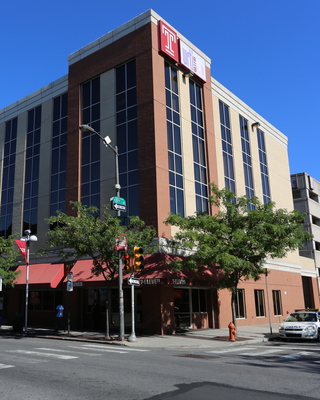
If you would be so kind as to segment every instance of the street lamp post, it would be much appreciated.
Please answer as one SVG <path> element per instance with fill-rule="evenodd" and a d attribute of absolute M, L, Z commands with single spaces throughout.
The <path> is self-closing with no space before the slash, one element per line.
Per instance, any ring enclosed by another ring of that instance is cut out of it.
<path fill-rule="evenodd" d="M 83 132 L 88 132 L 93 133 L 98 135 L 103 142 L 105 146 L 110 148 L 114 152 L 115 156 L 115 161 L 116 183 L 115 181 L 116 196 L 120 198 L 120 189 L 121 187 L 119 181 L 119 175 L 118 152 L 118 146 L 111 146 L 111 140 L 109 136 L 103 137 L 96 131 L 88 125 L 82 125 L 78 128 Z M 124 341 L 124 309 L 123 292 L 123 288 L 122 259 L 120 252 L 119 254 L 118 272 L 119 278 L 119 325 L 120 330 L 119 335 L 119 340 Z M 120 217 L 121 215 L 121 211 L 117 209 L 117 216 Z"/>
<path fill-rule="evenodd" d="M 30 241 L 38 241 L 37 236 L 33 235 L 31 235 L 31 231 L 29 230 L 25 230 L 24 233 L 25 237 L 24 235 L 20 240 L 27 242 L 26 243 L 26 288 L 25 309 L 25 332 L 27 332 L 28 324 L 28 306 L 29 286 L 29 260 L 30 254 L 29 256 L 30 250 L 29 252 L 30 246 Z"/>

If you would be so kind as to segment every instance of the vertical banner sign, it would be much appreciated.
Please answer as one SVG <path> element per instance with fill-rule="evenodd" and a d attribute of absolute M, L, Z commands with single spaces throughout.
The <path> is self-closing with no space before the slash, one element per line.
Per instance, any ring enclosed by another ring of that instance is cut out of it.
<path fill-rule="evenodd" d="M 0 293 L 2 290 L 2 276 L 0 276 Z"/>
<path fill-rule="evenodd" d="M 26 262 L 28 262 L 27 259 L 27 246 L 26 241 L 22 240 L 15 240 L 15 242 L 21 254 L 24 258 Z"/>

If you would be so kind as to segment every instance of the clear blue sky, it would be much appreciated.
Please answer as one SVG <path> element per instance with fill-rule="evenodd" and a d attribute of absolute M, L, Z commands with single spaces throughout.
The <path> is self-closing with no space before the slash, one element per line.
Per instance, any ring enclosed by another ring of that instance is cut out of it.
<path fill-rule="evenodd" d="M 320 103 L 320 0 L 205 0 L 201 2 L 186 0 L 181 2 L 144 0 L 134 2 L 126 0 L 117 1 L 101 0 L 58 0 L 52 1 L 26 0 L 3 1 L 1 6 L 0 65 L 0 110 L 51 82 L 68 73 L 68 55 L 147 10 L 153 9 L 212 59 L 212 76 L 225 86 L 286 135 L 289 139 L 289 154 L 291 173 L 307 172 L 320 181 L 320 131 L 319 127 Z"/>

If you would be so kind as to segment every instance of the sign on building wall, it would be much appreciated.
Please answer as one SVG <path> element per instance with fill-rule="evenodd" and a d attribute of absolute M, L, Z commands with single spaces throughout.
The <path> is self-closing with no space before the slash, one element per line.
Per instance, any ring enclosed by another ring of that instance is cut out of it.
<path fill-rule="evenodd" d="M 201 57 L 181 40 L 180 41 L 180 63 L 188 69 L 190 70 L 204 81 L 206 81 L 206 75 L 205 60 Z"/>
<path fill-rule="evenodd" d="M 205 60 L 191 48 L 178 37 L 177 33 L 162 21 L 159 21 L 159 51 L 181 65 L 186 69 L 191 71 L 202 80 L 206 83 L 206 67 Z"/>
<path fill-rule="evenodd" d="M 159 21 L 159 25 L 160 45 L 160 51 L 164 53 L 171 58 L 177 62 L 179 62 L 178 42 L 177 33 L 170 28 L 164 23 L 161 21 Z"/>

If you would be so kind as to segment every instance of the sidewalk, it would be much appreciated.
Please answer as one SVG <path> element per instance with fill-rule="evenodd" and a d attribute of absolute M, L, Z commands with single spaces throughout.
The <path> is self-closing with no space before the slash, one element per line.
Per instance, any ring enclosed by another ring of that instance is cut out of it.
<path fill-rule="evenodd" d="M 234 343 L 229 341 L 229 332 L 228 328 L 216 329 L 194 330 L 188 330 L 172 335 L 142 335 L 136 334 L 136 341 L 132 342 L 127 340 L 131 333 L 126 332 L 124 341 L 118 341 L 118 333 L 111 334 L 111 339 L 105 340 L 103 332 L 81 331 L 70 331 L 70 335 L 62 330 L 56 332 L 51 329 L 29 327 L 27 333 L 14 333 L 11 326 L 2 326 L 0 330 L 0 336 L 18 336 L 37 337 L 64 340 L 82 341 L 106 344 L 121 345 L 136 348 L 152 348 L 173 349 L 196 348 L 207 348 L 216 349 L 249 344 L 266 342 L 270 340 L 276 340 L 279 338 L 278 331 L 278 323 L 270 325 L 256 325 L 241 327 L 237 327 L 237 339 Z"/>

